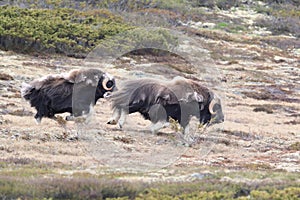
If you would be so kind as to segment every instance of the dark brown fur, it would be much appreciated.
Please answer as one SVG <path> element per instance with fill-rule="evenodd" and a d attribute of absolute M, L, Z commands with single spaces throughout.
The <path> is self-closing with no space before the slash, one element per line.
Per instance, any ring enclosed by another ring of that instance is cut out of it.
<path fill-rule="evenodd" d="M 103 81 L 108 80 L 106 74 L 97 69 L 83 69 L 81 70 L 73 70 L 67 74 L 49 75 L 39 79 L 35 80 L 28 84 L 24 83 L 21 90 L 22 97 L 30 102 L 31 106 L 37 110 L 35 117 L 38 122 L 44 117 L 54 118 L 55 114 L 60 113 L 68 112 L 75 116 L 78 116 L 89 113 L 90 106 L 94 106 L 99 98 L 103 98 L 103 95 L 107 92 L 111 92 L 114 88 L 115 83 L 113 78 L 109 84 L 113 83 L 113 87 L 109 91 L 103 88 Z"/>

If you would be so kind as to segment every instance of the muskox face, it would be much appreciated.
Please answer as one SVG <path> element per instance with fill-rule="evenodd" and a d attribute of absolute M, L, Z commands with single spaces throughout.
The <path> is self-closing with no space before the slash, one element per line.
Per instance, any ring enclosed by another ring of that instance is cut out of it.
<path fill-rule="evenodd" d="M 98 83 L 96 90 L 96 92 L 95 101 L 96 101 L 100 98 L 104 98 L 109 96 L 114 90 L 116 88 L 115 79 L 110 75 L 108 73 L 104 73 L 99 80 Z"/>
<path fill-rule="evenodd" d="M 221 101 L 219 97 L 213 94 L 211 94 L 212 97 L 208 105 L 204 107 L 205 108 L 201 110 L 200 115 L 200 122 L 203 124 L 210 124 L 208 125 L 220 123 L 224 122 L 224 115 L 222 110 Z"/>

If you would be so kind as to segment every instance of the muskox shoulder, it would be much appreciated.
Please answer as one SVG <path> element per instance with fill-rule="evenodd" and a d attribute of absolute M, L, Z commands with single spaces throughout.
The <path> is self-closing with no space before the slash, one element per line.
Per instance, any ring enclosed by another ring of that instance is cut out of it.
<path fill-rule="evenodd" d="M 69 73 L 64 76 L 65 79 L 73 83 L 76 83 L 85 82 L 89 84 L 93 83 L 94 81 L 98 82 L 98 81 L 103 74 L 104 74 L 101 70 L 95 69 L 81 69 L 77 70 L 73 70 L 69 72 Z"/>

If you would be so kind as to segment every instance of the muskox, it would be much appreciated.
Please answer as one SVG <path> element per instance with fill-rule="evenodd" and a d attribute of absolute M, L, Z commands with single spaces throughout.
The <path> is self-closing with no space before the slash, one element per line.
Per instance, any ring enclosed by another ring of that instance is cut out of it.
<path fill-rule="evenodd" d="M 112 76 L 97 69 L 82 69 L 78 70 L 73 70 L 65 74 L 49 75 L 33 81 L 29 83 L 22 83 L 21 93 L 22 97 L 30 102 L 31 106 L 37 110 L 35 117 L 37 123 L 40 123 L 43 117 L 54 119 L 56 119 L 55 114 L 68 112 L 72 115 L 66 117 L 66 120 L 70 120 L 76 117 L 88 114 L 99 98 L 103 98 L 115 89 L 115 81 Z"/>
<path fill-rule="evenodd" d="M 207 126 L 216 123 L 220 123 L 224 121 L 224 116 L 222 110 L 220 98 L 207 88 L 192 80 L 181 77 L 176 77 L 170 81 L 161 81 L 153 79 L 144 79 L 130 80 L 124 83 L 122 87 L 111 96 L 113 112 L 112 118 L 108 122 L 108 124 L 118 124 L 121 129 L 124 123 L 125 123 L 126 115 L 131 113 L 138 112 L 146 119 L 152 121 L 151 132 L 154 133 L 158 132 L 162 128 L 168 126 L 171 118 L 179 122 L 183 129 L 184 133 L 188 133 L 190 119 L 194 116 L 199 119 L 200 123 Z"/>

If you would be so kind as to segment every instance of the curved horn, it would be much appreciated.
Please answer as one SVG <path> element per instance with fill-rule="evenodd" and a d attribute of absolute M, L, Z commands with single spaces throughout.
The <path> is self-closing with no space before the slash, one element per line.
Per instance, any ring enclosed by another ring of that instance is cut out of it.
<path fill-rule="evenodd" d="M 213 115 L 217 113 L 213 111 L 213 108 L 217 102 L 216 102 L 214 98 L 210 103 L 209 106 L 209 112 Z"/>
<path fill-rule="evenodd" d="M 102 86 L 105 90 L 109 91 L 113 89 L 112 88 L 114 87 L 114 84 L 112 84 L 109 88 L 107 85 L 108 82 L 113 80 L 113 79 L 110 75 L 106 74 L 102 75 L 104 76 L 104 78 L 102 82 Z"/>

